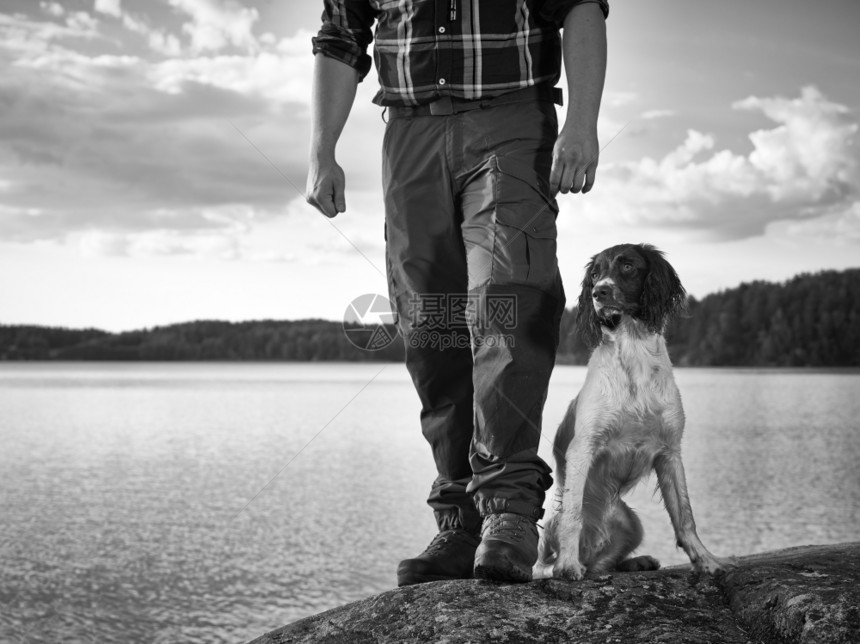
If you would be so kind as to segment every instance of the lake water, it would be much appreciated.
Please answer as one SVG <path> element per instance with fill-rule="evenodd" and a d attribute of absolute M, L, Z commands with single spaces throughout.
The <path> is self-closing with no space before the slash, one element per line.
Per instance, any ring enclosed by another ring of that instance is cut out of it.
<path fill-rule="evenodd" d="M 424 501 L 435 471 L 418 426 L 418 402 L 402 364 L 186 364 L 0 363 L 0 642 L 242 642 L 296 619 L 394 587 L 397 561 L 421 552 L 436 530 Z M 716 555 L 747 554 L 777 548 L 858 540 L 860 518 L 860 371 L 677 369 L 676 374 L 688 416 L 683 455 L 700 537 Z M 644 519 L 646 540 L 639 552 L 654 555 L 666 565 L 686 562 L 683 554 L 675 549 L 669 519 L 653 492 L 655 479 L 633 491 L 631 503 Z M 584 379 L 584 367 L 559 367 L 554 374 L 545 413 L 544 458 L 550 458 L 553 431 Z"/>

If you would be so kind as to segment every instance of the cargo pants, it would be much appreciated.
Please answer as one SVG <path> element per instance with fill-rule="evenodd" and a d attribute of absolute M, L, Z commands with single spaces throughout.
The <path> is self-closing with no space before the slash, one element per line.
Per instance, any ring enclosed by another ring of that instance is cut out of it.
<path fill-rule="evenodd" d="M 564 295 L 556 259 L 556 203 L 547 184 L 558 124 L 551 93 L 532 90 L 481 106 L 453 101 L 434 115 L 425 108 L 390 109 L 383 145 L 383 180 L 386 216 L 386 243 L 389 292 L 406 349 L 406 365 L 420 399 L 422 431 L 431 448 L 438 472 L 428 499 L 440 529 L 458 528 L 477 532 L 485 515 L 508 511 L 540 519 L 546 490 L 552 483 L 549 466 L 538 456 L 542 413 L 558 343 Z"/>

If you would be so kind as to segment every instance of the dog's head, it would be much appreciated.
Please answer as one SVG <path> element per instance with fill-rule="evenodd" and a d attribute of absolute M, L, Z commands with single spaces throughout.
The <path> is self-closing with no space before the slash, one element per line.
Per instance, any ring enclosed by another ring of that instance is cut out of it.
<path fill-rule="evenodd" d="M 686 305 L 686 293 L 675 271 L 659 250 L 649 244 L 621 244 L 607 249 L 594 256 L 586 268 L 578 305 L 577 322 L 579 333 L 589 346 L 596 346 L 602 338 L 603 329 L 614 330 L 621 324 L 625 316 L 638 320 L 652 333 L 662 333 L 665 326 L 673 316 L 684 312 Z"/>

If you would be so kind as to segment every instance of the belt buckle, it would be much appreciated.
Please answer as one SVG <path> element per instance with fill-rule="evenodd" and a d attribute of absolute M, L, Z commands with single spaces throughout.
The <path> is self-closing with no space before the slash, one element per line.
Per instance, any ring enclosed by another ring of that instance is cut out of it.
<path fill-rule="evenodd" d="M 443 96 L 429 104 L 431 115 L 437 116 L 444 115 L 450 115 L 454 114 L 453 103 L 450 96 Z"/>

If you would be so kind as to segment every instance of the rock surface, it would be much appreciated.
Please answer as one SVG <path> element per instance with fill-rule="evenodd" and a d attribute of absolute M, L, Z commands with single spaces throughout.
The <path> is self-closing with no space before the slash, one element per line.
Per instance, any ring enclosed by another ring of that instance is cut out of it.
<path fill-rule="evenodd" d="M 694 575 L 688 567 L 676 567 L 653 572 L 619 573 L 583 581 L 541 580 L 525 584 L 503 584 L 474 580 L 438 582 L 393 590 L 292 623 L 254 640 L 251 644 L 318 642 L 337 644 L 436 642 L 441 644 L 562 642 L 583 643 L 693 643 L 760 644 L 765 643 L 860 644 L 860 543 L 828 546 L 808 546 L 739 558 L 736 567 L 718 578 Z"/>

